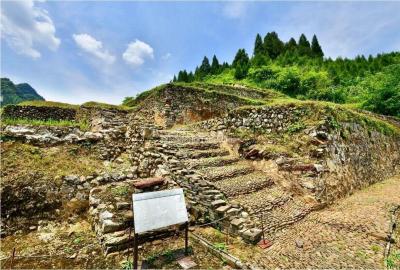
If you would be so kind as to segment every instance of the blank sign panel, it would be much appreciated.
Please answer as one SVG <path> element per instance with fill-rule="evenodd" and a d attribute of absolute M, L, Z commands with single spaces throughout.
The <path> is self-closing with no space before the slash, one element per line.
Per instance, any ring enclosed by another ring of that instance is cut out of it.
<path fill-rule="evenodd" d="M 174 189 L 170 190 L 142 193 L 132 195 L 134 212 L 135 233 L 141 233 L 173 225 L 188 222 L 188 217 L 184 198 L 183 189 Z"/>

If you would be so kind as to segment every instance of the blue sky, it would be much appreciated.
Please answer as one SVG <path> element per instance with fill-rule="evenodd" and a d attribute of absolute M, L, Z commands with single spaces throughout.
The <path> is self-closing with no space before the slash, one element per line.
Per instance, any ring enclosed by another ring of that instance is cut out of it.
<path fill-rule="evenodd" d="M 1 1 L 1 77 L 8 77 L 17 83 L 28 82 L 46 99 L 72 103 L 81 103 L 92 100 L 118 104 L 127 96 L 133 96 L 142 91 L 168 81 L 181 69 L 193 70 L 201 61 L 204 55 L 211 57 L 215 53 L 219 60 L 231 62 L 238 48 L 244 48 L 251 53 L 256 33 L 263 35 L 270 31 L 276 31 L 284 42 L 293 36 L 297 39 L 302 32 L 310 38 L 315 32 L 326 55 L 334 58 L 338 56 L 352 57 L 358 54 L 376 54 L 400 49 L 400 2 L 158 2 L 44 1 Z"/>

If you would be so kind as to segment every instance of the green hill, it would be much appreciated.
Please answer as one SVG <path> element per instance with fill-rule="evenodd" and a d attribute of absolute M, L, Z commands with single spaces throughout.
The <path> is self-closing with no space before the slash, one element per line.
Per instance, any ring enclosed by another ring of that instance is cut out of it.
<path fill-rule="evenodd" d="M 1 98 L 0 102 L 1 106 L 9 104 L 17 104 L 24 101 L 35 100 L 44 100 L 44 98 L 37 93 L 36 90 L 26 83 L 23 83 L 15 85 L 10 79 L 6 78 L 1 78 Z"/>
<path fill-rule="evenodd" d="M 302 100 L 317 100 L 328 101 L 343 104 L 348 104 L 352 107 L 371 111 L 376 113 L 400 117 L 400 83 L 399 79 L 400 73 L 400 52 L 383 53 L 375 56 L 367 56 L 359 55 L 352 59 L 339 57 L 335 59 L 326 58 L 315 34 L 310 43 L 305 35 L 301 35 L 297 42 L 293 37 L 287 42 L 280 40 L 277 33 L 271 32 L 266 35 L 263 40 L 259 34 L 255 40 L 253 53 L 249 54 L 243 49 L 239 49 L 231 64 L 225 62 L 221 64 L 214 54 L 211 61 L 205 56 L 199 66 L 193 71 L 182 70 L 173 78 L 173 82 L 184 82 L 189 83 L 198 82 L 231 85 L 242 85 L 253 88 L 274 89 L 291 97 Z"/>

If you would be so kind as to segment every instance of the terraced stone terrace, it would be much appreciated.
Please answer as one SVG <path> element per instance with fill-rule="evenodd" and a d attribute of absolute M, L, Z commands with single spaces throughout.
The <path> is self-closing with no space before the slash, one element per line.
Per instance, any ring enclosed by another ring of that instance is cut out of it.
<path fill-rule="evenodd" d="M 254 171 L 247 174 L 241 175 L 234 177 L 229 177 L 225 179 L 216 182 L 215 184 L 228 198 L 232 198 L 244 194 L 248 194 L 267 187 L 272 185 L 273 183 L 272 179 L 267 176 L 264 172 L 260 171 Z"/>
<path fill-rule="evenodd" d="M 205 200 L 205 205 L 214 206 L 219 217 L 228 217 L 234 227 L 237 225 L 239 230 L 246 224 L 252 223 L 245 220 L 249 217 L 257 228 L 261 227 L 259 213 L 266 214 L 263 218 L 268 227 L 265 232 L 269 234 L 275 233 L 289 225 L 303 218 L 312 210 L 314 205 L 303 201 L 280 185 L 278 180 L 273 172 L 262 170 L 253 164 L 253 162 L 242 158 L 232 149 L 228 149 L 227 144 L 222 141 L 218 141 L 215 137 L 202 133 L 197 133 L 191 130 L 168 130 L 163 132 L 161 136 L 164 146 L 168 145 L 177 149 L 175 157 L 182 162 L 187 170 L 186 176 L 193 181 L 199 181 L 203 180 L 213 185 L 215 189 L 203 193 L 200 197 Z M 191 141 L 189 143 L 177 144 L 179 136 L 183 140 Z M 243 212 L 242 216 L 232 215 Z M 219 196 L 221 192 L 225 197 Z M 174 153 L 170 149 L 168 153 Z"/>

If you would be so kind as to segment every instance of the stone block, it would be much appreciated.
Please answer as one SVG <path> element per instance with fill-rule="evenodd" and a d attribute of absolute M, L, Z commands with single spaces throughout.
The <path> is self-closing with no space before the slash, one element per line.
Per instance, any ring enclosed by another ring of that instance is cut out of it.
<path fill-rule="evenodd" d="M 239 209 L 235 208 L 232 208 L 228 210 L 226 214 L 229 216 L 235 216 L 239 213 Z"/>
<path fill-rule="evenodd" d="M 221 206 L 216 209 L 216 211 L 217 213 L 222 214 L 229 210 L 231 207 L 230 205 L 224 205 L 226 206 Z"/>
<path fill-rule="evenodd" d="M 238 218 L 234 219 L 230 222 L 232 226 L 237 227 L 235 228 L 239 228 L 244 222 L 244 219 L 242 218 Z"/>
<path fill-rule="evenodd" d="M 244 231 L 241 235 L 242 237 L 246 242 L 248 242 L 254 244 L 260 241 L 262 234 L 262 230 L 255 228 Z"/>
<path fill-rule="evenodd" d="M 121 222 L 117 222 L 113 221 L 110 219 L 105 219 L 107 220 L 103 220 L 101 228 L 102 232 L 105 233 L 114 232 L 123 229 L 125 226 L 125 224 Z"/>
<path fill-rule="evenodd" d="M 226 204 L 227 203 L 223 200 L 216 200 L 212 202 L 211 201 L 211 205 L 213 208 L 217 208 Z"/>

